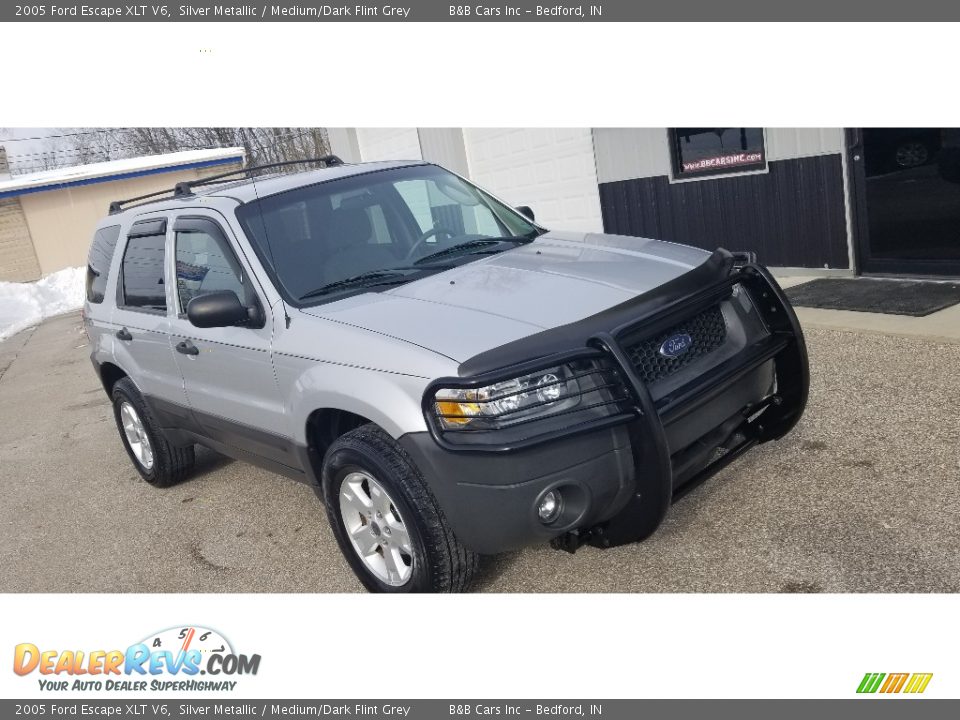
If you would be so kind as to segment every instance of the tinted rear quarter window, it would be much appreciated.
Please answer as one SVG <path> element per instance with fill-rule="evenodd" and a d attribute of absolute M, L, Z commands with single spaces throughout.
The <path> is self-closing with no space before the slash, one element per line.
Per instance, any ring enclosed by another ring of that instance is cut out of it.
<path fill-rule="evenodd" d="M 130 237 L 124 254 L 122 270 L 122 291 L 123 305 L 130 308 L 158 311 L 166 311 L 166 296 L 164 279 L 165 235 L 145 235 Z"/>
<path fill-rule="evenodd" d="M 120 232 L 120 225 L 102 228 L 95 233 L 88 258 L 86 285 L 86 299 L 92 303 L 99 303 L 103 302 L 109 271 Z"/>

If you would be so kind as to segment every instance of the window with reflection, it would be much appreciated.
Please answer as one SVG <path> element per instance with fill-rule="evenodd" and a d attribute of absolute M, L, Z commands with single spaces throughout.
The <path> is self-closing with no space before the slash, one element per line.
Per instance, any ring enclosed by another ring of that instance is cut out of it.
<path fill-rule="evenodd" d="M 717 175 L 766 169 L 766 161 L 763 128 L 673 128 L 669 130 L 674 178 L 680 178 Z"/>

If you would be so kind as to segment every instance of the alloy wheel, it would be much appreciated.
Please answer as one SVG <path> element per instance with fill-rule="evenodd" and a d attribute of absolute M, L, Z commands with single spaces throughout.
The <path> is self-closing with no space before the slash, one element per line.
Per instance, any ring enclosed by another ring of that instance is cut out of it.
<path fill-rule="evenodd" d="M 120 413 L 121 423 L 129 446 L 134 456 L 142 467 L 149 472 L 152 468 L 154 463 L 154 456 L 153 449 L 144 425 L 137 411 L 130 403 L 125 401 L 121 404 Z"/>
<path fill-rule="evenodd" d="M 413 570 L 414 556 L 409 533 L 393 501 L 382 485 L 366 472 L 354 470 L 346 476 L 341 485 L 339 496 L 342 522 L 354 549 L 368 570 L 382 582 L 395 587 L 402 586 L 410 580 Z"/>

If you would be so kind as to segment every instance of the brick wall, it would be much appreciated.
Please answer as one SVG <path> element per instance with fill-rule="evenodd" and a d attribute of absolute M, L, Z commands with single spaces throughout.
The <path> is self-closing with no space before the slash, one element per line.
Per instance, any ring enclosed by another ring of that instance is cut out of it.
<path fill-rule="evenodd" d="M 0 199 L 0 281 L 31 281 L 39 279 L 41 275 L 40 268 L 34 249 L 27 223 L 23 213 L 19 198 Z"/>

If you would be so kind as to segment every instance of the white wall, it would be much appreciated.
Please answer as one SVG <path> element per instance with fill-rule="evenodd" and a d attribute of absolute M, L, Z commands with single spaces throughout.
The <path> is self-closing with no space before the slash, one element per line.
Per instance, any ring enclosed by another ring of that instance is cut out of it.
<path fill-rule="evenodd" d="M 590 231 L 603 231 L 591 132 L 587 129 L 486 129 L 464 129 L 463 134 L 471 179 L 513 205 L 531 205 L 538 221 L 548 228 Z"/>
<path fill-rule="evenodd" d="M 463 130 L 459 128 L 419 128 L 418 133 L 423 159 L 437 164 L 462 176 L 469 176 L 470 171 L 464 143 Z"/>
<path fill-rule="evenodd" d="M 328 128 L 327 130 L 331 153 L 338 156 L 346 163 L 355 163 L 362 162 L 363 158 L 359 146 L 356 129 L 350 128 Z"/>
<path fill-rule="evenodd" d="M 768 161 L 780 160 L 828 154 L 837 154 L 843 152 L 844 146 L 844 132 L 842 128 L 766 128 L 766 148 Z"/>
<path fill-rule="evenodd" d="M 357 128 L 357 138 L 361 156 L 364 161 L 389 160 L 415 160 L 422 159 L 422 154 L 417 128 Z"/>
<path fill-rule="evenodd" d="M 596 168 L 599 182 L 604 183 L 644 177 L 653 177 L 671 174 L 671 168 L 667 132 L 667 128 L 598 128 L 593 130 L 594 142 L 596 150 Z"/>

